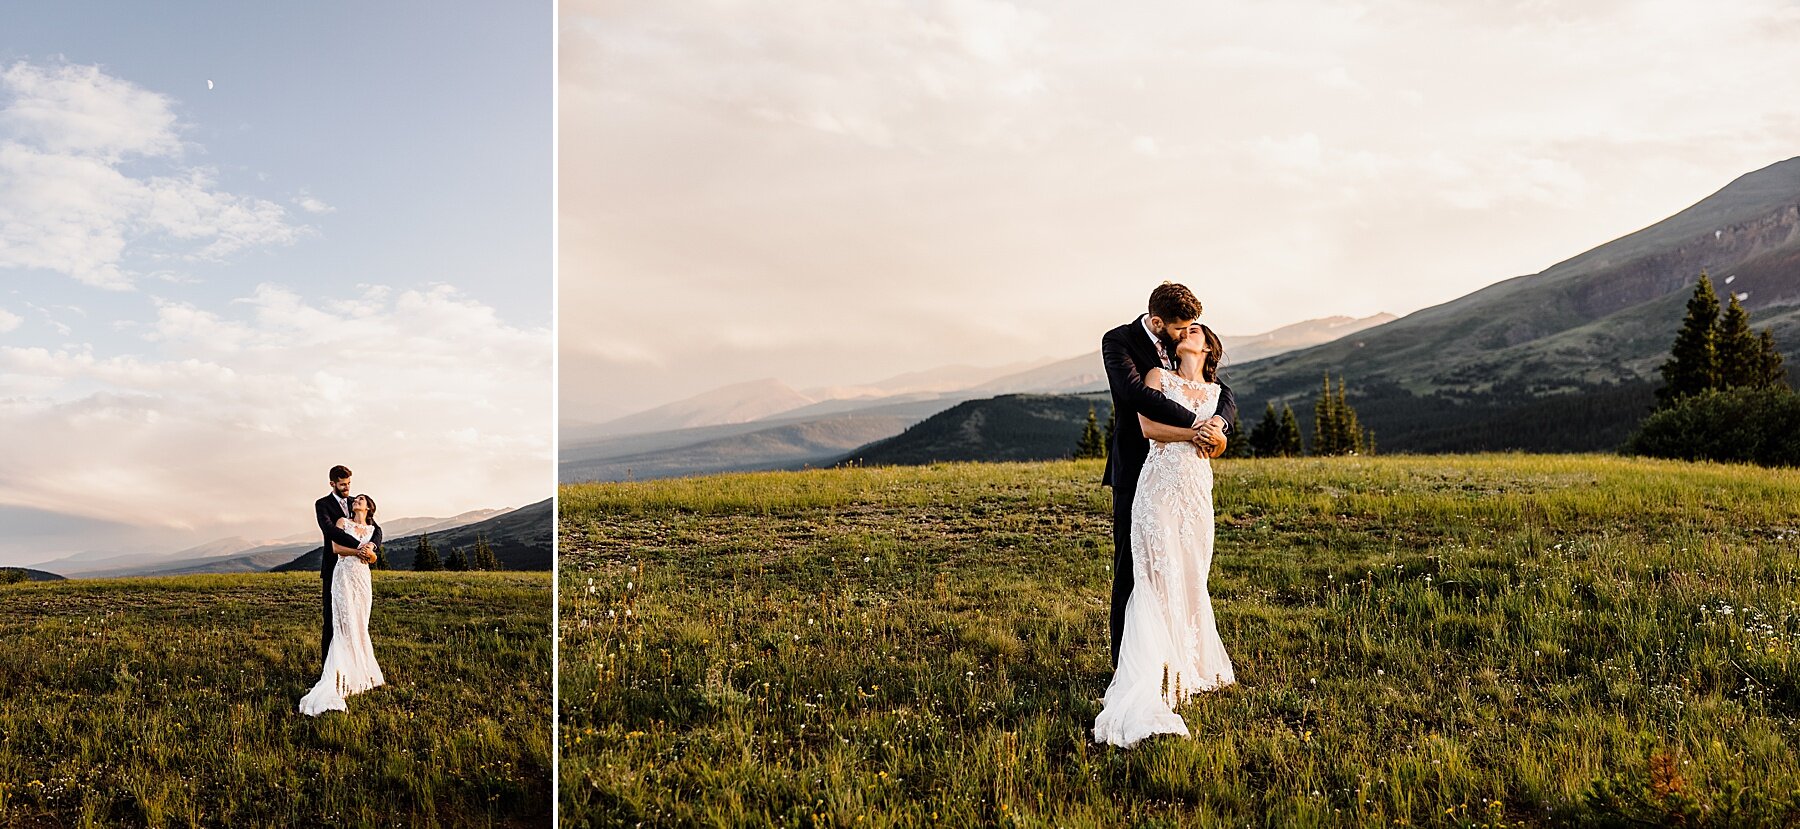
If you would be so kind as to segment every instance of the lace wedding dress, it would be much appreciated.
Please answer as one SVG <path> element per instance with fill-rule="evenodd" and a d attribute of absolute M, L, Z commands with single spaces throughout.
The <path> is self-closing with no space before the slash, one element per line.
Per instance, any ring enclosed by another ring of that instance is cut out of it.
<path fill-rule="evenodd" d="M 1184 721 L 1172 708 L 1190 695 L 1235 683 L 1231 662 L 1218 635 L 1207 586 L 1214 542 L 1213 477 L 1210 463 L 1192 442 L 1152 443 L 1130 511 L 1134 586 L 1128 599 L 1118 661 L 1094 727 L 1094 741 L 1129 747 L 1153 733 L 1189 734 Z M 1189 381 L 1165 370 L 1160 384 L 1163 394 L 1205 417 L 1215 413 L 1219 394 L 1218 384 Z"/>
<path fill-rule="evenodd" d="M 347 709 L 344 697 L 384 685 L 383 675 L 374 655 L 368 629 L 372 606 L 372 585 L 369 565 L 354 556 L 344 556 L 335 565 L 331 584 L 333 633 L 320 679 L 299 702 L 299 711 L 309 716 L 317 716 L 326 711 Z M 374 526 L 349 523 L 345 529 L 361 543 L 373 537 Z M 334 554 L 328 547 L 323 554 Z"/>

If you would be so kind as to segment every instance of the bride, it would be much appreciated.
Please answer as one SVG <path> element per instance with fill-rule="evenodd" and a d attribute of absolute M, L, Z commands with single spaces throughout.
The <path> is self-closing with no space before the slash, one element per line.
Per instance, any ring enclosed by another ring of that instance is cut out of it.
<path fill-rule="evenodd" d="M 358 553 L 358 548 L 345 547 L 334 542 L 326 553 L 342 557 L 334 569 L 331 586 L 333 633 L 320 679 L 299 702 L 299 712 L 314 717 L 329 710 L 347 711 L 344 697 L 384 685 L 384 678 L 374 655 L 368 629 L 372 603 L 372 590 L 369 564 Z M 374 535 L 375 502 L 367 495 L 357 495 L 351 500 L 352 517 L 338 519 L 338 526 L 356 538 L 359 543 L 366 542 Z"/>
<path fill-rule="evenodd" d="M 1172 709 L 1189 696 L 1235 683 L 1232 665 L 1218 634 L 1207 586 L 1214 542 L 1213 473 L 1205 449 L 1174 429 L 1138 416 L 1151 445 L 1131 508 L 1131 545 L 1135 585 L 1128 599 L 1119 658 L 1094 727 L 1094 741 L 1128 747 L 1155 733 L 1189 734 L 1184 720 Z M 1196 324 L 1198 329 L 1177 344 L 1178 371 L 1152 368 L 1145 377 L 1146 384 L 1204 417 L 1213 413 L 1221 391 L 1215 371 L 1223 352 L 1219 339 L 1210 328 Z M 1214 456 L 1223 450 L 1222 442 L 1209 451 Z"/>

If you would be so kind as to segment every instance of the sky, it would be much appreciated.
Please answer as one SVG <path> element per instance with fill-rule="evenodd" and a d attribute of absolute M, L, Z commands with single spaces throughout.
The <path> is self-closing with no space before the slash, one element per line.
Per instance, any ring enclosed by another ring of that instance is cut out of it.
<path fill-rule="evenodd" d="M 376 496 L 382 517 L 445 516 L 472 509 L 520 506 L 553 494 L 553 9 L 549 3 L 132 4 L 65 2 L 0 7 L 0 340 L 0 565 L 34 563 L 81 551 L 169 551 L 235 535 L 257 541 L 316 531 L 310 509 L 335 463 L 352 467 L 356 489 Z"/>
<path fill-rule="evenodd" d="M 1133 318 L 1162 279 L 1187 283 L 1204 303 L 1203 320 L 1222 333 L 1249 334 L 1320 316 L 1411 312 L 1550 265 L 1669 216 L 1748 172 L 1800 154 L 1800 97 L 1778 92 L 1800 69 L 1800 2 L 1430 2 L 1424 0 L 1100 3 L 846 0 L 775 3 L 565 0 L 559 25 L 560 402 L 564 421 L 602 421 L 738 381 L 773 377 L 796 387 L 856 383 L 945 364 L 996 365 L 1094 352 L 1103 331 Z"/>

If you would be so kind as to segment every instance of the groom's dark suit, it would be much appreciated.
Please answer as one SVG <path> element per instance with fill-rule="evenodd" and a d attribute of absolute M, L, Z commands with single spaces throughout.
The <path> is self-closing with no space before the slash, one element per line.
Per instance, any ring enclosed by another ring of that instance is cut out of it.
<path fill-rule="evenodd" d="M 1139 476 L 1150 450 L 1137 416 L 1141 413 L 1151 421 L 1186 428 L 1194 426 L 1195 413 L 1144 384 L 1144 375 L 1152 368 L 1163 366 L 1155 344 L 1141 317 L 1108 332 L 1102 337 L 1101 350 L 1113 402 L 1114 440 L 1109 449 L 1103 482 L 1113 488 L 1114 552 L 1110 626 L 1112 662 L 1116 668 L 1123 632 L 1125 611 L 1134 583 L 1131 545 L 1131 511 Z M 1219 401 L 1215 413 L 1228 424 L 1236 418 L 1236 405 L 1232 391 L 1221 381 Z M 1163 343 L 1172 361 L 1175 357 L 1173 344 Z"/>
<path fill-rule="evenodd" d="M 316 518 L 323 535 L 323 542 L 321 568 L 323 621 L 321 636 L 321 661 L 327 656 L 333 632 L 331 585 L 334 571 L 339 557 L 333 552 L 332 545 L 333 541 L 346 547 L 356 548 L 361 545 L 354 536 L 335 525 L 338 519 L 347 517 L 344 508 L 333 491 L 315 503 Z M 382 543 L 382 531 L 377 523 L 370 542 L 378 546 Z"/>

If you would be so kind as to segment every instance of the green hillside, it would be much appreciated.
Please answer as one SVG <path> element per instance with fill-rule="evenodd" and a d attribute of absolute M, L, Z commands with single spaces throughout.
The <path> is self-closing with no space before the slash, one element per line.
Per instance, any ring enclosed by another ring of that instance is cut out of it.
<path fill-rule="evenodd" d="M 911 465 L 956 461 L 1031 461 L 1069 458 L 1074 453 L 1090 408 L 1095 411 L 1097 420 L 1103 424 L 1112 408 L 1107 394 L 1071 395 L 1017 394 L 964 402 L 913 425 L 900 434 L 862 447 L 838 459 L 837 464 L 864 465 Z"/>
<path fill-rule="evenodd" d="M 1218 547 L 1210 587 L 1240 684 L 1183 708 L 1193 738 L 1159 737 L 1127 752 L 1093 745 L 1088 734 L 1108 679 L 1109 504 L 1098 461 L 841 469 L 563 487 L 561 505 L 561 811 L 566 825 L 1019 826 L 1790 826 L 1800 819 L 1800 472 L 1581 456 L 1470 455 L 1217 462 Z"/>
<path fill-rule="evenodd" d="M 297 701 L 319 677 L 319 578 L 313 573 L 215 575 L 22 583 L 0 586 L 0 823 L 9 827 L 390 826 L 543 827 L 550 821 L 550 574 L 381 572 L 375 575 L 371 636 L 388 685 L 349 698 L 348 711 L 309 718 L 296 712 Z"/>
<path fill-rule="evenodd" d="M 1384 449 L 1404 451 L 1472 451 L 1513 448 L 1563 451 L 1613 449 L 1645 411 L 1636 405 L 1659 380 L 1656 374 L 1682 317 L 1682 305 L 1702 269 L 1712 274 L 1721 291 L 1742 292 L 1756 328 L 1771 328 L 1791 365 L 1800 362 L 1800 157 L 1744 175 L 1714 195 L 1661 222 L 1557 264 L 1540 273 L 1508 279 L 1458 299 L 1327 344 L 1237 366 L 1226 373 L 1245 411 L 1261 411 L 1265 399 L 1307 406 L 1324 373 L 1346 377 L 1364 425 L 1374 428 Z M 1613 402 L 1602 409 L 1582 399 L 1597 396 Z M 1425 423 L 1410 415 L 1429 410 Z"/>
<path fill-rule="evenodd" d="M 50 572 L 22 567 L 0 567 L 0 584 L 29 580 L 34 581 L 53 581 L 62 580 L 66 577 Z"/>

